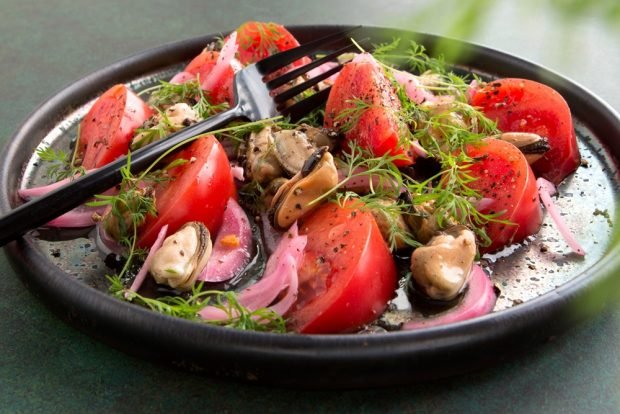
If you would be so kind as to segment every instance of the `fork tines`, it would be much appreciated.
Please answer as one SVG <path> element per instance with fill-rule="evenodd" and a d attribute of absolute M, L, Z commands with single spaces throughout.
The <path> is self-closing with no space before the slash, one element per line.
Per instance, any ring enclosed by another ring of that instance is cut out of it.
<path fill-rule="evenodd" d="M 291 121 L 296 122 L 305 116 L 313 110 L 326 102 L 332 87 L 330 86 L 290 106 L 280 109 L 280 112 L 284 115 L 290 117 Z"/>
<path fill-rule="evenodd" d="M 295 79 L 313 69 L 335 59 L 342 54 L 356 50 L 357 46 L 350 42 L 349 44 L 317 60 L 313 60 L 309 63 L 303 66 L 299 67 L 284 74 L 268 82 L 267 81 L 267 86 L 270 90 L 275 88 Z"/>
<path fill-rule="evenodd" d="M 367 46 L 368 38 L 363 39 L 356 43 L 350 40 L 350 35 L 362 26 L 357 26 L 352 28 L 340 31 L 266 58 L 255 64 L 256 69 L 263 77 L 266 87 L 270 91 L 278 111 L 296 121 L 326 101 L 330 91 L 331 87 L 326 88 L 291 105 L 287 105 L 291 100 L 301 93 L 313 87 L 341 70 L 345 62 L 338 62 L 337 58 L 346 53 L 358 50 L 358 45 Z M 297 79 L 301 76 L 307 75 L 311 70 L 333 61 L 336 65 L 305 81 L 284 90 L 279 89 L 284 85 Z M 327 54 L 318 59 L 313 59 L 307 64 L 278 75 L 272 79 L 268 79 L 275 73 L 303 57 L 316 55 L 319 51 Z M 340 47 L 333 51 L 333 46 Z M 343 40 L 347 43 L 342 46 Z"/>
<path fill-rule="evenodd" d="M 347 39 L 349 34 L 359 29 L 362 26 L 357 26 L 352 28 L 344 30 L 334 33 L 304 44 L 294 48 L 263 59 L 255 64 L 257 69 L 262 75 L 266 75 L 284 67 L 303 57 L 314 53 L 322 48 L 339 41 Z"/>
<path fill-rule="evenodd" d="M 319 59 L 313 61 L 303 66 L 286 73 L 267 83 L 267 87 L 271 90 L 276 87 L 280 86 L 299 77 L 307 73 L 311 70 L 335 59 L 342 54 L 356 50 L 358 48 L 356 44 L 351 44 L 335 51 Z M 321 81 L 340 71 L 343 66 L 342 62 L 322 73 L 311 78 L 302 83 L 287 89 L 274 97 L 275 102 L 279 104 L 283 103 L 300 93 L 319 83 Z M 368 39 L 363 39 L 362 42 L 364 42 Z"/>

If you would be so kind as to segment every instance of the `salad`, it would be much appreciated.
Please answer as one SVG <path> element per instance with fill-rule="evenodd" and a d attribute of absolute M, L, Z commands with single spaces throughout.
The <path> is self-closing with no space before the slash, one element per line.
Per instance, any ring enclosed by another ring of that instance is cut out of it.
<path fill-rule="evenodd" d="M 192 139 L 137 175 L 124 168 L 122 184 L 47 224 L 51 227 L 96 227 L 97 243 L 109 269 L 107 277 L 111 293 L 120 299 L 170 315 L 223 326 L 264 331 L 311 333 L 369 332 L 423 328 L 472 318 L 493 311 L 498 292 L 479 260 L 482 256 L 526 240 L 538 231 L 543 217 L 542 202 L 575 253 L 586 254 L 571 236 L 551 200 L 556 185 L 576 170 L 581 162 L 568 105 L 558 93 L 543 84 L 524 79 L 498 79 L 487 82 L 473 75 L 458 76 L 440 59 L 428 57 L 423 47 L 413 42 L 405 46 L 397 39 L 342 58 L 343 70 L 319 84 L 315 92 L 331 86 L 326 104 L 296 122 L 280 117 L 257 122 L 239 122 Z M 125 85 L 115 85 L 101 95 L 82 119 L 75 145 L 67 152 L 41 146 L 36 153 L 48 166 L 49 186 L 20 190 L 20 197 L 28 199 L 225 109 L 233 103 L 233 75 L 246 65 L 300 44 L 282 25 L 248 21 L 227 37 L 208 46 L 172 78 L 144 91 L 132 91 Z M 333 67 L 327 63 L 311 72 L 310 76 Z M 393 65 L 394 60 L 406 57 L 407 67 Z M 305 65 L 313 56 L 294 62 L 293 67 Z M 408 305 L 404 309 L 396 303 L 404 297 Z"/>

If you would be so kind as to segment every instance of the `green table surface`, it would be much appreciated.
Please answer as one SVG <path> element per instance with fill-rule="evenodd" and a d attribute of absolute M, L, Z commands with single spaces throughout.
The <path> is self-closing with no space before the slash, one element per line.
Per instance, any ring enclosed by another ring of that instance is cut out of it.
<path fill-rule="evenodd" d="M 332 412 L 620 412 L 620 307 L 614 306 L 548 343 L 499 366 L 455 378 L 394 388 L 342 391 L 311 391 L 284 389 L 227 381 L 177 370 L 131 357 L 96 341 L 61 322 L 27 291 L 1 252 L 0 257 L 0 412 Z M 3 144 L 25 118 L 43 100 L 67 84 L 92 71 L 145 48 L 206 33 L 228 30 L 249 19 L 275 21 L 287 24 L 350 23 L 397 27 L 444 34 L 457 1 L 444 1 L 421 19 L 419 12 L 429 9 L 429 1 L 304 1 L 178 0 L 174 1 L 2 0 L 0 4 L 0 139 Z M 559 19 L 557 13 L 534 2 L 490 2 L 493 8 L 470 40 L 524 57 L 578 81 L 611 104 L 616 110 L 620 109 L 620 32 L 595 16 L 581 16 L 575 21 Z"/>

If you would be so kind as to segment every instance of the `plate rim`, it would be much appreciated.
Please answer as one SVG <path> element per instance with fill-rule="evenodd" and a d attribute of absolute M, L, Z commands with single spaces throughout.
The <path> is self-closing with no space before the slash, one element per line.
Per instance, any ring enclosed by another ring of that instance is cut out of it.
<path fill-rule="evenodd" d="M 54 267 L 44 267 L 49 262 L 27 237 L 4 246 L 7 258 L 25 284 L 64 320 L 103 341 L 124 351 L 155 359 L 166 356 L 173 364 L 199 370 L 211 368 L 219 375 L 285 385 L 332 388 L 387 385 L 452 375 L 489 365 L 557 335 L 586 318 L 618 295 L 605 288 L 614 282 L 612 275 L 620 266 L 620 244 L 612 241 L 602 258 L 569 281 L 553 290 L 517 306 L 467 321 L 415 331 L 392 332 L 384 335 L 303 335 L 248 332 L 206 325 L 158 314 L 122 301 L 88 286 Z M 172 56 L 186 60 L 217 34 L 211 34 L 175 41 L 141 51 L 101 68 L 62 88 L 34 109 L 4 146 L 1 154 L 11 160 L 22 150 L 19 144 L 36 130 L 45 116 L 77 95 L 82 96 L 79 106 L 93 98 L 107 86 L 116 83 L 120 72 L 128 79 L 144 75 L 143 67 L 154 69 Z M 544 67 L 513 55 L 473 43 L 449 40 L 470 47 L 482 57 L 482 71 L 487 61 L 503 60 L 512 63 L 511 71 L 534 73 L 562 86 L 563 91 L 570 86 L 569 97 L 561 92 L 573 109 L 599 108 L 602 120 L 620 136 L 620 117 L 614 109 L 582 86 Z M 7 212 L 17 196 L 6 193 L 20 172 L 11 171 L 9 162 L 0 167 L 0 212 Z M 318 32 L 351 27 L 346 25 L 287 26 L 293 34 Z M 603 304 L 586 306 L 584 312 L 577 312 L 571 307 L 588 305 L 588 299 L 602 291 L 607 294 Z M 374 33 L 386 32 L 415 33 L 406 30 L 364 26 L 363 30 Z M 140 346 L 165 337 L 167 342 L 140 353 Z M 605 142 L 610 154 L 620 154 L 620 143 Z M 372 367 L 382 371 L 371 378 L 360 374 Z M 418 33 L 425 40 L 433 43 L 444 37 Z M 176 357 L 170 353 L 175 346 L 183 349 L 184 353 Z M 127 335 L 127 339 L 110 339 L 112 333 Z M 580 120 L 592 129 L 591 119 L 580 116 Z M 484 355 L 490 348 L 498 350 L 493 356 Z M 200 356 L 207 351 L 216 355 Z M 37 132 L 44 135 L 49 130 Z M 104 319 L 99 313 L 103 309 Z"/>

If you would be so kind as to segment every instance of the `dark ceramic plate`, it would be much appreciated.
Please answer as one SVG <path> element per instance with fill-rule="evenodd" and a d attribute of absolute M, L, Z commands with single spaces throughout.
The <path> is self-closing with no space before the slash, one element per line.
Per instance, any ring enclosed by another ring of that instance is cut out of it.
<path fill-rule="evenodd" d="M 541 232 L 524 245 L 515 247 L 512 255 L 499 254 L 488 259 L 492 264 L 494 282 L 503 291 L 494 313 L 474 320 L 425 330 L 379 334 L 326 335 L 308 336 L 289 334 L 283 335 L 236 331 L 163 316 L 115 299 L 102 289 L 105 268 L 87 232 L 62 232 L 32 233 L 5 247 L 11 262 L 27 286 L 66 321 L 105 342 L 132 354 L 211 374 L 290 386 L 317 387 L 344 387 L 375 386 L 409 382 L 452 375 L 488 366 L 561 333 L 610 301 L 618 278 L 615 274 L 620 267 L 620 245 L 615 242 L 611 223 L 615 220 L 618 187 L 617 160 L 620 156 L 620 120 L 618 114 L 579 85 L 526 61 L 494 50 L 424 35 L 416 35 L 418 40 L 432 50 L 438 40 L 468 50 L 457 67 L 491 77 L 521 77 L 541 81 L 555 88 L 566 98 L 574 115 L 581 153 L 587 164 L 561 186 L 558 203 L 567 214 L 566 219 L 588 253 L 585 260 L 572 255 L 553 228 L 545 224 Z M 3 214 L 18 204 L 16 189 L 42 183 L 42 172 L 33 153 L 42 141 L 54 147 L 67 147 L 81 117 L 97 95 L 115 83 L 124 82 L 136 89 L 148 87 L 159 79 L 169 77 L 202 49 L 214 36 L 204 36 L 151 49 L 111 65 L 63 89 L 35 110 L 10 141 L 2 153 L 0 209 Z M 376 42 L 390 41 L 394 36 L 409 37 L 414 33 L 377 28 L 365 28 L 359 37 L 369 36 Z M 333 25 L 290 28 L 302 43 L 336 29 Z"/>

